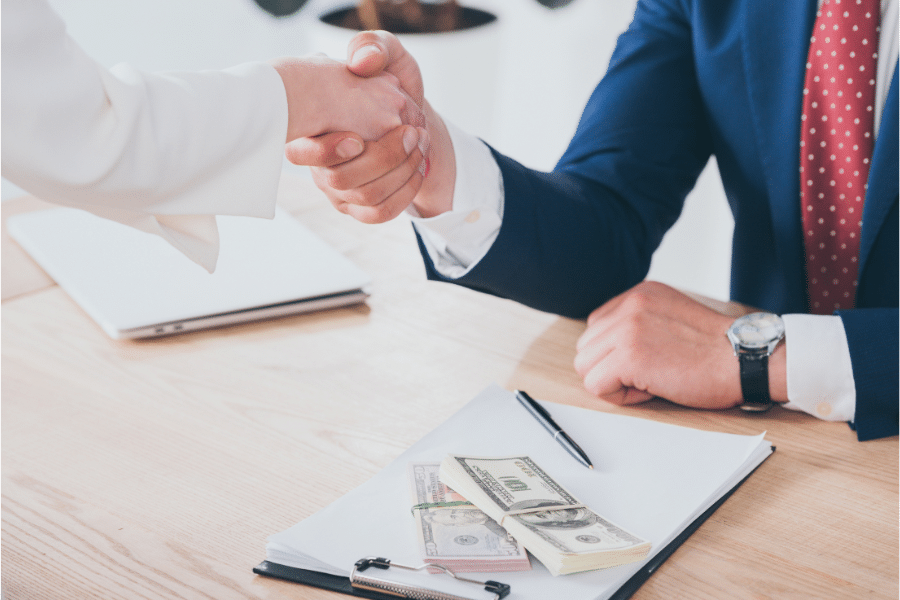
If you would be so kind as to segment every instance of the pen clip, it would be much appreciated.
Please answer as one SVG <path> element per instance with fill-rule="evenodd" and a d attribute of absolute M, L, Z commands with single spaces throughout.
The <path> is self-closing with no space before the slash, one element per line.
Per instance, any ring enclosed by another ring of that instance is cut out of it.
<path fill-rule="evenodd" d="M 556 437 L 562 430 L 559 426 L 553 419 L 547 410 L 538 402 L 525 392 L 520 390 L 515 390 L 516 397 L 520 404 L 552 435 Z"/>

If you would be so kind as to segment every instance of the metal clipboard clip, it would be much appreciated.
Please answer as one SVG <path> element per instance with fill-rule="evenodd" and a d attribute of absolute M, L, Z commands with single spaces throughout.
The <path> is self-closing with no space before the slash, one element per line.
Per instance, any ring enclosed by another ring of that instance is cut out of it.
<path fill-rule="evenodd" d="M 401 598 L 408 598 L 414 600 L 473 600 L 466 597 L 374 577 L 361 574 L 371 567 L 384 570 L 394 567 L 411 571 L 418 571 L 424 569 L 438 569 L 457 580 L 482 586 L 486 592 L 495 594 L 493 600 L 499 600 L 506 597 L 510 592 L 510 586 L 496 581 L 478 581 L 461 577 L 445 567 L 428 563 L 415 567 L 392 563 L 389 559 L 376 557 L 366 557 L 357 561 L 350 575 L 351 586 L 362 589 L 384 593 Z"/>

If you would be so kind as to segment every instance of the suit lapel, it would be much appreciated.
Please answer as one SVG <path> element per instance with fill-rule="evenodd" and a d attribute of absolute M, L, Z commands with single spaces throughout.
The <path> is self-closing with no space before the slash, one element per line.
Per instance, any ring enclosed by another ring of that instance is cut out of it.
<path fill-rule="evenodd" d="M 896 66 L 883 111 L 875 146 L 869 176 L 869 182 L 884 182 L 880 185 L 870 184 L 867 190 L 863 218 L 863 226 L 860 242 L 860 273 L 862 273 L 877 235 L 888 212 L 898 197 L 898 74 Z"/>
<path fill-rule="evenodd" d="M 752 119 L 759 144 L 761 160 L 767 188 L 778 260 L 783 264 L 792 289 L 797 298 L 805 298 L 805 254 L 801 232 L 799 180 L 799 144 L 803 81 L 810 37 L 817 7 L 817 0 L 777 2 L 761 2 L 757 0 L 747 0 L 744 4 L 745 25 L 742 30 L 744 64 Z"/>

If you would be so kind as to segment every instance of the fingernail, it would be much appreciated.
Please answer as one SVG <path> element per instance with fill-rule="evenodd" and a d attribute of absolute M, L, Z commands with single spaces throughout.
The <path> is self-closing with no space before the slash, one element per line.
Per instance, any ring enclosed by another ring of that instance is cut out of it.
<path fill-rule="evenodd" d="M 363 46 L 355 51 L 352 57 L 351 62 L 360 62 L 364 60 L 370 56 L 378 53 L 382 50 L 376 45 L 370 45 Z"/>
<path fill-rule="evenodd" d="M 403 138 L 403 144 L 406 154 L 410 154 L 415 147 L 419 139 L 419 135 L 416 129 L 410 126 L 404 133 Z"/>
<path fill-rule="evenodd" d="M 354 138 L 344 138 L 336 147 L 336 152 L 339 157 L 343 159 L 348 159 L 359 155 L 363 150 L 363 144 L 358 140 Z"/>
<path fill-rule="evenodd" d="M 426 157 L 420 164 L 419 169 L 418 169 L 423 178 L 427 177 L 430 171 L 430 159 Z"/>
<path fill-rule="evenodd" d="M 430 145 L 430 140 L 429 135 L 426 129 L 422 128 L 418 129 L 419 135 L 419 140 L 418 144 L 423 156 L 427 156 Z"/>

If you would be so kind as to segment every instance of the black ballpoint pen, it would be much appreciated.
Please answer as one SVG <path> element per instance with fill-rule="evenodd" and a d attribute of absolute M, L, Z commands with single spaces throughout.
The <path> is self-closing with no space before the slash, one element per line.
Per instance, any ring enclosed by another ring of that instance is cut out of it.
<path fill-rule="evenodd" d="M 517 399 L 541 425 L 543 425 L 558 443 L 574 457 L 589 468 L 593 469 L 592 462 L 586 454 L 572 438 L 557 425 L 547 410 L 525 392 L 518 389 L 515 393 Z"/>

